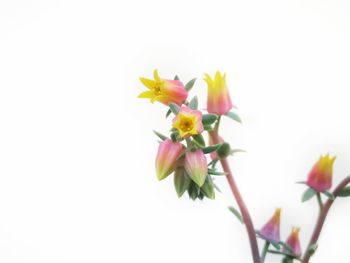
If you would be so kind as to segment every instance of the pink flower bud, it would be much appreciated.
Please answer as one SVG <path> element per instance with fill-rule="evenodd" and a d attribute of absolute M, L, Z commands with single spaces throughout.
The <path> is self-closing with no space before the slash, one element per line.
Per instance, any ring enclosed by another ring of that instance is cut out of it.
<path fill-rule="evenodd" d="M 185 161 L 184 166 L 187 173 L 190 177 L 197 185 L 201 187 L 204 183 L 207 175 L 207 161 L 205 156 L 202 150 L 200 149 L 199 149 L 194 152 L 188 151 L 185 156 Z"/>
<path fill-rule="evenodd" d="M 162 142 L 159 145 L 158 151 L 156 159 L 156 171 L 158 179 L 161 180 L 165 178 L 173 172 L 176 167 L 178 157 L 182 154 L 183 150 L 183 146 L 182 144 L 178 142 L 173 142 L 171 139 L 167 139 Z"/>
<path fill-rule="evenodd" d="M 204 129 L 203 127 L 202 120 L 202 113 L 198 110 L 193 110 L 186 106 L 182 106 L 179 111 L 179 112 L 173 120 L 173 127 L 177 129 L 181 138 L 186 138 L 192 135 L 196 135 L 202 133 Z"/>
<path fill-rule="evenodd" d="M 275 211 L 274 215 L 272 217 L 262 228 L 259 233 L 265 239 L 271 242 L 277 243 L 280 242 L 280 219 L 281 209 L 279 208 L 278 207 Z"/>
<path fill-rule="evenodd" d="M 218 70 L 215 75 L 214 79 L 213 79 L 207 74 L 205 74 L 205 78 L 204 79 L 207 83 L 208 87 L 208 91 L 207 108 L 208 112 L 220 115 L 222 115 L 229 111 L 233 106 L 230 96 L 228 88 L 226 82 L 226 74 L 223 75 L 222 76 Z"/>
<path fill-rule="evenodd" d="M 141 98 L 148 98 L 151 102 L 158 101 L 168 106 L 171 102 L 181 106 L 186 99 L 187 99 L 188 93 L 185 88 L 181 81 L 177 80 L 173 80 L 161 79 L 158 74 L 157 70 L 154 70 L 154 80 L 144 78 L 140 78 L 140 81 L 149 89 L 141 93 L 138 97 Z"/>
<path fill-rule="evenodd" d="M 302 254 L 299 238 L 299 236 L 300 228 L 294 227 L 293 227 L 291 233 L 287 239 L 286 244 L 289 246 L 293 253 L 296 257 L 300 257 Z M 284 251 L 284 252 L 288 252 L 285 248 Z"/>
<path fill-rule="evenodd" d="M 330 157 L 328 153 L 326 156 L 320 156 L 319 160 L 316 162 L 310 172 L 309 171 L 307 182 L 306 182 L 308 186 L 314 189 L 319 192 L 323 192 L 330 189 L 332 185 L 333 165 L 334 162 L 336 158 L 335 156 L 331 158 Z"/>

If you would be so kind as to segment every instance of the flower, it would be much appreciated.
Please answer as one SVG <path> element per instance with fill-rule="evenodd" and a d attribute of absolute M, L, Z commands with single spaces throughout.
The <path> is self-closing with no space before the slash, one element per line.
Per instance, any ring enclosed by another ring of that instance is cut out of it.
<path fill-rule="evenodd" d="M 187 173 L 190 177 L 197 185 L 201 187 L 204 183 L 207 175 L 207 161 L 205 156 L 202 150 L 200 149 L 199 149 L 193 152 L 191 151 L 186 152 L 185 157 L 184 167 Z"/>
<path fill-rule="evenodd" d="M 271 219 L 261 228 L 260 232 L 259 232 L 262 237 L 268 241 L 273 243 L 277 243 L 280 242 L 280 219 L 281 209 L 279 208 L 278 207 L 275 211 L 275 212 Z"/>
<path fill-rule="evenodd" d="M 291 233 L 287 239 L 286 244 L 289 246 L 293 253 L 296 257 L 300 257 L 302 254 L 299 238 L 299 236 L 300 228 L 294 227 L 293 227 Z M 284 249 L 284 252 L 288 252 L 287 249 Z"/>
<path fill-rule="evenodd" d="M 314 189 L 319 192 L 323 192 L 330 189 L 332 185 L 333 164 L 336 158 L 335 156 L 331 158 L 328 153 L 327 155 L 323 156 L 321 155 L 319 159 L 314 165 L 310 172 L 309 171 L 308 178 L 306 184 L 310 187 Z"/>
<path fill-rule="evenodd" d="M 157 70 L 154 70 L 154 80 L 147 79 L 141 77 L 140 80 L 149 90 L 143 92 L 139 94 L 138 98 L 149 98 L 151 102 L 158 101 L 168 106 L 171 102 L 181 106 L 183 102 L 187 99 L 188 93 L 185 88 L 181 81 L 177 80 L 173 80 L 161 79 L 158 74 Z"/>
<path fill-rule="evenodd" d="M 210 153 L 210 156 L 212 160 L 217 160 L 219 158 L 217 152 L 218 151 L 214 151 Z M 211 135 L 209 132 L 208 141 L 209 146 L 215 145 L 215 143 L 214 143 Z M 224 143 L 224 139 L 220 136 L 218 134 L 218 142 L 220 143 Z"/>
<path fill-rule="evenodd" d="M 193 110 L 186 106 L 182 106 L 179 111 L 177 115 L 173 120 L 173 127 L 177 129 L 181 138 L 186 138 L 192 135 L 200 134 L 203 130 L 202 118 L 202 114 L 201 112 L 197 110 Z"/>
<path fill-rule="evenodd" d="M 228 88 L 226 82 L 226 74 L 223 75 L 222 76 L 218 70 L 215 75 L 214 79 L 213 79 L 207 74 L 205 74 L 205 78 L 204 79 L 207 83 L 208 87 L 208 91 L 207 108 L 208 112 L 220 115 L 222 115 L 228 112 L 233 106 L 230 96 Z"/>
<path fill-rule="evenodd" d="M 158 179 L 161 180 L 165 178 L 173 172 L 176 167 L 178 157 L 182 154 L 183 150 L 183 146 L 182 144 L 178 142 L 173 142 L 171 139 L 167 139 L 162 142 L 159 145 L 158 151 L 156 159 L 156 171 Z"/>

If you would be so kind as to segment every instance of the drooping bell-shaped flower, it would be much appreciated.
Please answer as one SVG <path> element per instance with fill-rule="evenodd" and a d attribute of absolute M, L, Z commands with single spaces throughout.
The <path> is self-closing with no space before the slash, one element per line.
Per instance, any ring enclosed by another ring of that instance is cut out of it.
<path fill-rule="evenodd" d="M 310 172 L 309 171 L 308 178 L 306 184 L 310 187 L 314 189 L 319 192 L 323 192 L 330 189 L 332 185 L 333 168 L 333 164 L 336 158 L 337 157 L 330 157 L 328 153 L 327 155 L 323 156 L 321 155 L 319 159 L 314 165 Z"/>
<path fill-rule="evenodd" d="M 230 96 L 228 88 L 226 82 L 226 74 L 221 75 L 219 71 L 217 71 L 214 78 L 213 79 L 207 74 L 205 74 L 205 76 L 204 80 L 207 82 L 208 88 L 207 109 L 209 113 L 213 113 L 215 114 L 222 115 L 228 112 L 233 106 Z"/>
<path fill-rule="evenodd" d="M 202 133 L 204 128 L 203 129 L 202 118 L 202 113 L 198 110 L 193 110 L 186 106 L 182 106 L 179 111 L 179 112 L 173 120 L 173 127 L 177 129 L 181 138 L 186 138 L 192 135 L 196 135 Z"/>
<path fill-rule="evenodd" d="M 148 98 L 151 102 L 158 101 L 168 106 L 171 102 L 181 106 L 186 99 L 187 99 L 188 93 L 185 88 L 181 81 L 175 80 L 161 79 L 158 74 L 157 70 L 154 70 L 154 80 L 140 77 L 140 81 L 149 89 L 141 93 L 138 97 L 141 98 Z"/>
<path fill-rule="evenodd" d="M 187 173 L 190 177 L 197 185 L 201 187 L 204 183 L 207 175 L 207 161 L 205 156 L 202 150 L 200 149 L 199 149 L 193 152 L 191 151 L 186 152 L 184 166 Z"/>
<path fill-rule="evenodd" d="M 156 171 L 157 177 L 160 181 L 161 180 L 165 178 L 173 172 L 176 167 L 177 162 L 178 158 L 182 154 L 184 149 L 182 144 L 178 142 L 174 142 L 169 139 L 167 139 L 165 140 L 159 144 L 158 151 L 156 159 Z"/>
<path fill-rule="evenodd" d="M 280 221 L 281 209 L 279 208 L 278 207 L 275 211 L 275 212 L 271 219 L 261 228 L 260 232 L 259 232 L 262 237 L 268 241 L 275 243 L 281 242 L 280 241 Z"/>
<path fill-rule="evenodd" d="M 299 239 L 299 236 L 300 228 L 296 227 L 293 227 L 292 230 L 291 234 L 290 234 L 285 243 L 287 244 L 292 251 L 293 253 L 296 257 L 300 257 L 302 254 L 301 247 Z M 285 248 L 284 251 L 284 252 L 288 252 Z"/>

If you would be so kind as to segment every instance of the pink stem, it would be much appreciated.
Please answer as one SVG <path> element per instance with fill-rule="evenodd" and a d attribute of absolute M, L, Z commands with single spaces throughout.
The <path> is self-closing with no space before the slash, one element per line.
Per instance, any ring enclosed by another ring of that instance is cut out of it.
<path fill-rule="evenodd" d="M 244 221 L 248 235 L 250 243 L 251 251 L 254 263 L 261 263 L 259 250 L 257 242 L 256 235 L 253 223 L 251 217 L 242 197 L 234 179 L 231 169 L 226 158 L 221 158 L 220 161 L 223 169 L 226 174 L 226 177 L 229 185 L 238 205 Z M 212 139 L 214 144 L 218 144 L 220 143 L 218 134 L 217 130 L 215 130 L 209 133 Z"/>
<path fill-rule="evenodd" d="M 308 263 L 310 259 L 311 255 L 308 252 L 312 245 L 318 244 L 317 243 L 318 239 L 321 233 L 325 220 L 332 205 L 334 201 L 334 199 L 328 199 L 320 210 L 319 216 L 317 222 L 310 240 L 304 256 L 302 259 L 302 263 Z M 333 195 L 335 199 L 348 183 L 350 183 L 350 176 L 347 176 L 336 188 L 333 192 Z"/>

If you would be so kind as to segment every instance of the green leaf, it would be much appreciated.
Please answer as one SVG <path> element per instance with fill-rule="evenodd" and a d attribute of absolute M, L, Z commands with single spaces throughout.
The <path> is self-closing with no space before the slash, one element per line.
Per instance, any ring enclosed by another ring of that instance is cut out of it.
<path fill-rule="evenodd" d="M 195 183 L 191 181 L 191 183 L 187 190 L 188 193 L 190 198 L 193 200 L 196 200 L 197 196 L 198 198 L 199 192 L 199 188 L 196 183 Z"/>
<path fill-rule="evenodd" d="M 235 113 L 231 111 L 228 112 L 224 115 L 240 123 L 242 123 L 242 121 L 240 117 Z"/>
<path fill-rule="evenodd" d="M 333 200 L 335 200 L 335 198 L 333 194 L 328 191 L 323 191 L 325 192 L 321 192 L 330 199 Z"/>
<path fill-rule="evenodd" d="M 156 135 L 163 141 L 167 139 L 169 138 L 164 135 L 154 130 L 153 131 L 155 135 Z"/>
<path fill-rule="evenodd" d="M 207 179 L 201 188 L 200 188 L 201 190 L 207 198 L 212 199 L 212 200 L 215 199 L 215 195 L 214 186 L 210 178 L 210 176 L 207 176 Z"/>
<path fill-rule="evenodd" d="M 208 174 L 215 175 L 225 175 L 228 173 L 217 171 L 214 169 L 212 169 L 208 168 Z"/>
<path fill-rule="evenodd" d="M 214 114 L 204 114 L 202 117 L 202 121 L 203 125 L 208 125 L 212 124 L 217 120 L 218 116 Z"/>
<path fill-rule="evenodd" d="M 228 208 L 236 217 L 243 225 L 244 223 L 244 221 L 242 216 L 239 211 L 232 206 L 229 206 Z"/>
<path fill-rule="evenodd" d="M 179 80 L 179 77 L 176 75 L 175 74 L 174 80 Z"/>
<path fill-rule="evenodd" d="M 288 256 L 286 256 L 282 261 L 282 263 L 293 263 L 293 258 Z"/>
<path fill-rule="evenodd" d="M 203 148 L 205 147 L 205 141 L 202 135 L 200 134 L 196 135 L 193 135 L 192 137 L 194 142 L 198 147 Z"/>
<path fill-rule="evenodd" d="M 230 155 L 234 155 L 234 154 L 242 152 L 247 152 L 245 150 L 241 149 L 233 149 L 230 151 Z"/>
<path fill-rule="evenodd" d="M 210 125 L 203 125 L 204 130 L 208 131 L 212 131 L 213 129 L 214 128 Z"/>
<path fill-rule="evenodd" d="M 188 188 L 190 186 L 191 182 L 190 178 L 187 175 L 183 167 L 177 167 L 174 174 L 174 184 L 178 197 L 180 198 Z"/>
<path fill-rule="evenodd" d="M 340 192 L 338 196 L 341 197 L 349 197 L 350 195 L 350 186 L 343 188 L 341 192 Z"/>
<path fill-rule="evenodd" d="M 171 113 L 172 112 L 171 109 L 168 109 L 168 110 L 165 116 L 167 118 Z"/>
<path fill-rule="evenodd" d="M 176 116 L 179 112 L 179 106 L 177 104 L 171 103 L 170 103 L 169 107 L 172 113 L 173 112 Z"/>
<path fill-rule="evenodd" d="M 318 245 L 316 244 L 311 245 L 308 249 L 307 252 L 311 257 L 314 253 L 315 253 L 318 247 Z"/>
<path fill-rule="evenodd" d="M 196 78 L 195 78 L 191 80 L 185 85 L 185 87 L 186 91 L 190 91 L 194 85 L 194 84 L 196 80 Z"/>
<path fill-rule="evenodd" d="M 316 195 L 317 192 L 314 189 L 310 188 L 309 188 L 303 193 L 302 198 L 302 202 L 305 202 L 309 200 Z"/>
<path fill-rule="evenodd" d="M 188 107 L 189 106 L 192 110 L 197 110 L 198 106 L 198 97 L 196 96 L 194 96 L 189 103 Z"/>
<path fill-rule="evenodd" d="M 205 155 L 206 154 L 207 154 L 215 151 L 221 147 L 221 144 L 214 144 L 216 145 L 209 146 L 202 149 Z"/>

